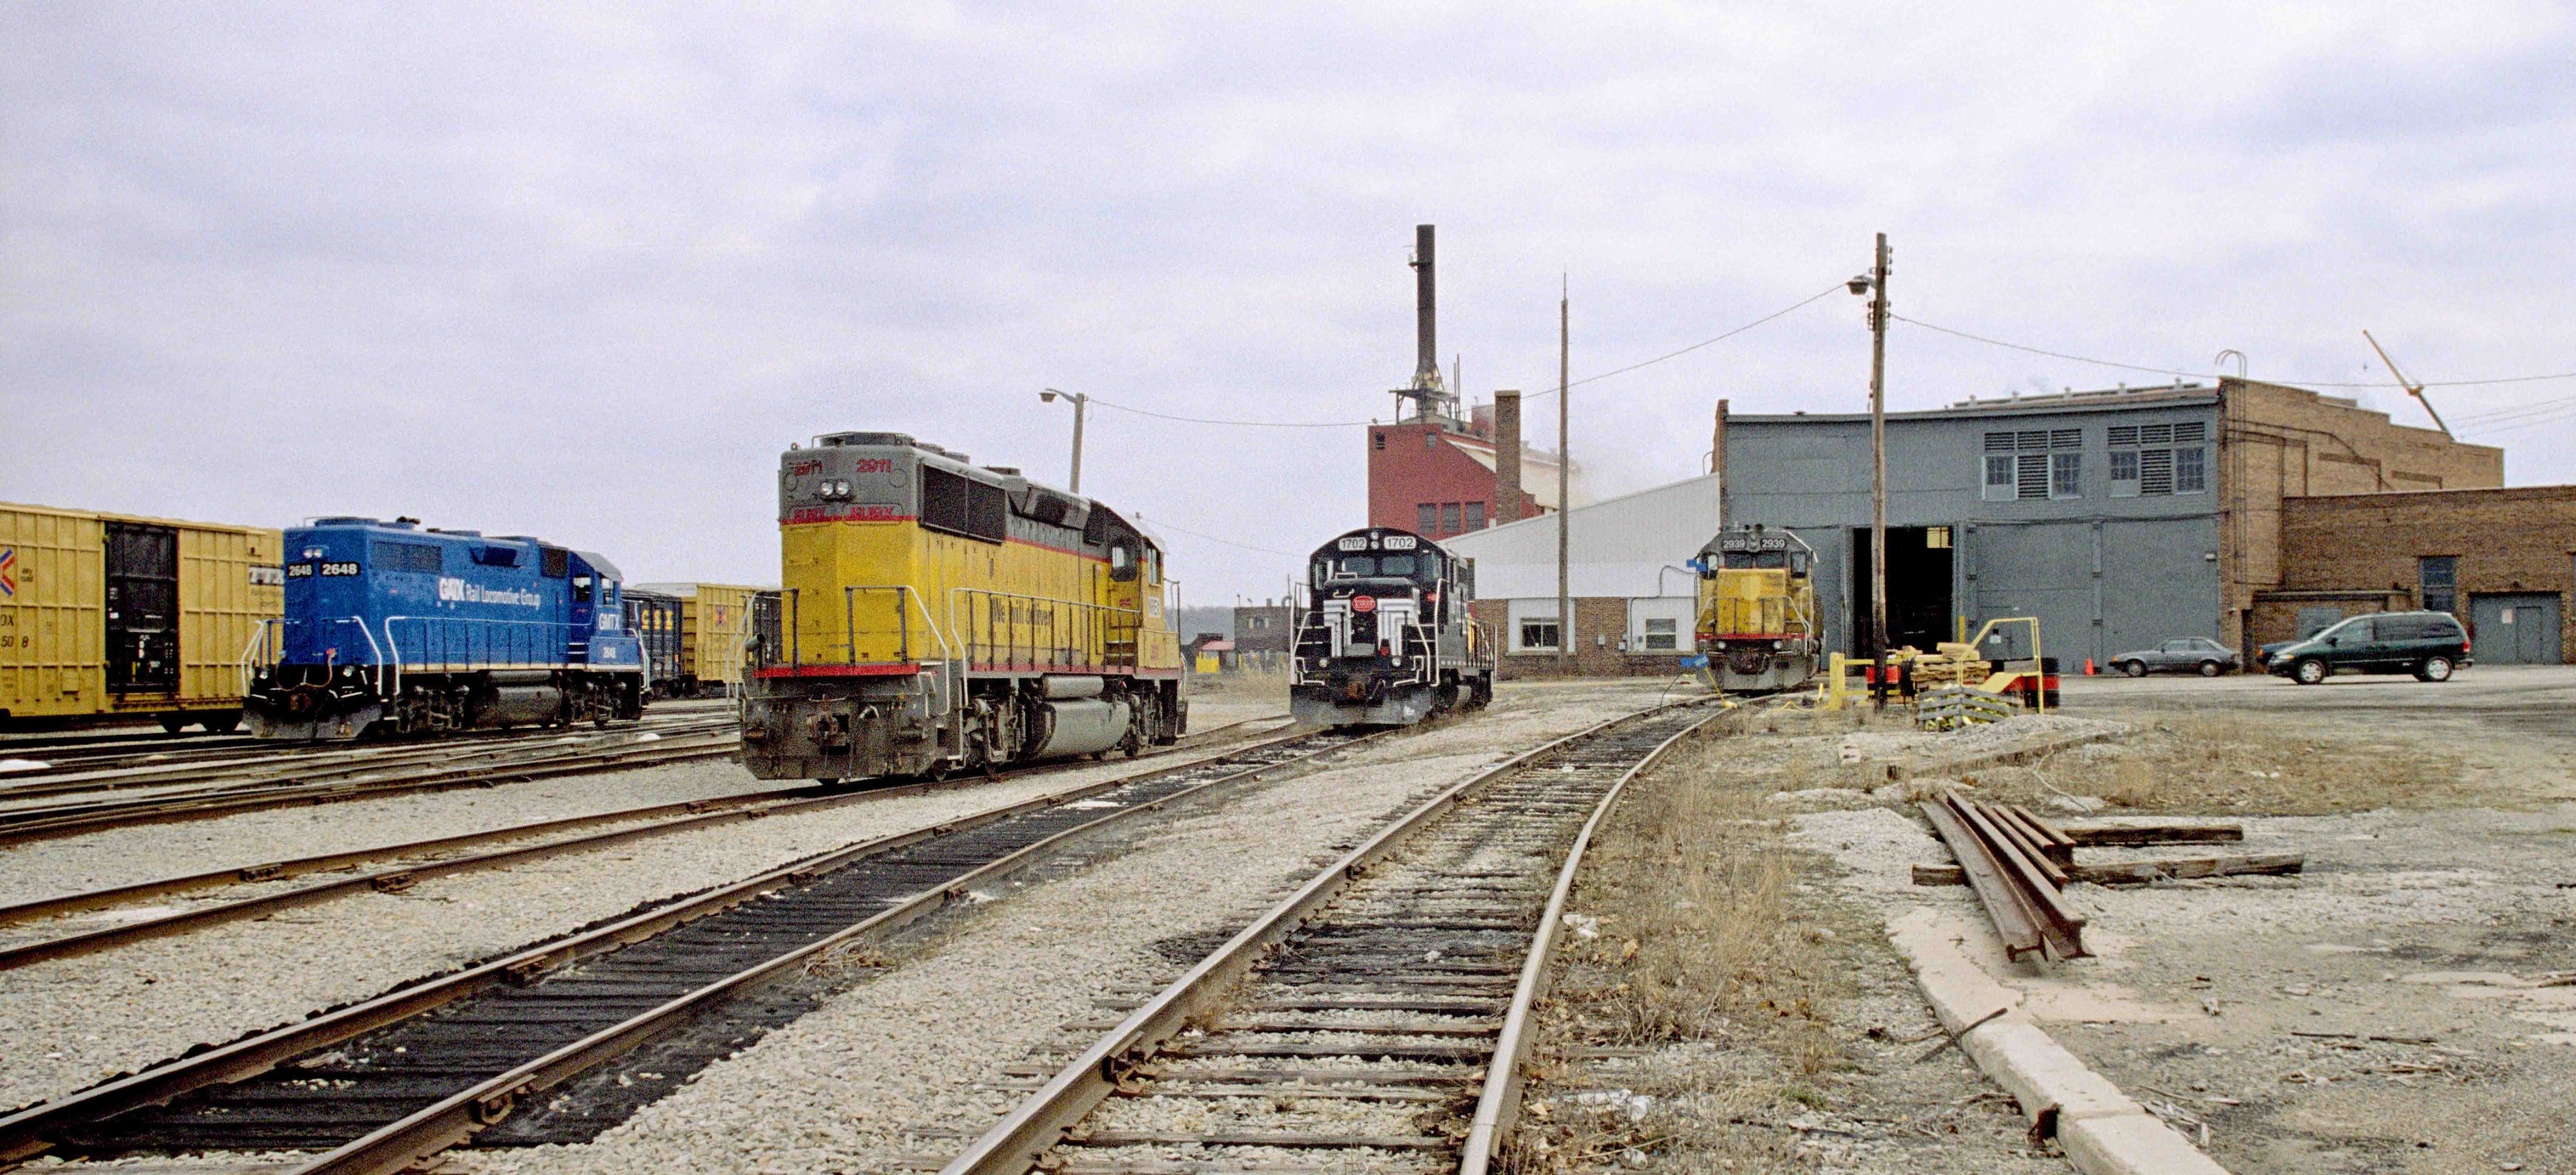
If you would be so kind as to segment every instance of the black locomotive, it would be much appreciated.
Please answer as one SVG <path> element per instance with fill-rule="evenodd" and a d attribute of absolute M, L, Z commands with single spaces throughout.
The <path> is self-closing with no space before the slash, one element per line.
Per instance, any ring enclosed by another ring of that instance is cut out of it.
<path fill-rule="evenodd" d="M 1306 603 L 1298 619 L 1291 673 L 1292 711 L 1299 721 L 1327 725 L 1411 725 L 1440 710 L 1480 708 L 1490 701 L 1496 659 L 1493 638 L 1470 616 L 1474 568 L 1426 538 L 1393 528 L 1366 528 L 1343 535 L 1313 552 Z"/>

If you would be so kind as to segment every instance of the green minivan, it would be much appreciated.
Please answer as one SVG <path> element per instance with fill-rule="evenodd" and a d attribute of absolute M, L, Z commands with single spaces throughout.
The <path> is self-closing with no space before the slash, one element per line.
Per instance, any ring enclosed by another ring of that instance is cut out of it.
<path fill-rule="evenodd" d="M 2346 619 L 2305 640 L 2272 652 L 2266 664 L 2271 672 L 2302 684 L 2318 684 L 2336 672 L 2387 673 L 2407 672 L 2426 682 L 2447 681 L 2454 669 L 2471 664 L 2469 635 L 2458 619 L 2448 613 L 2419 611 L 2378 613 Z"/>

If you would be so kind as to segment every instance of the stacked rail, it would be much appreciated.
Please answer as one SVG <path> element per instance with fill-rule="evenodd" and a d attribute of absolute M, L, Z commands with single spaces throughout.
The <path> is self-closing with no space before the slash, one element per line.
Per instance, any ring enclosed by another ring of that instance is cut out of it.
<path fill-rule="evenodd" d="M 1947 790 L 1937 798 L 1919 806 L 1963 869 L 1967 880 L 1994 923 L 2009 958 L 2044 950 L 2059 958 L 2087 957 L 2080 935 L 2087 919 L 2067 901 L 2062 889 L 2071 880 L 2073 840 L 2020 806 L 1981 803 Z"/>
<path fill-rule="evenodd" d="M 394 1172 L 503 1123 L 512 1142 L 580 1141 L 654 1094 L 638 1089 L 630 1102 L 536 1097 L 649 1042 L 711 1017 L 736 1016 L 762 1030 L 804 1010 L 792 997 L 777 1003 L 781 984 L 838 948 L 879 937 L 1034 862 L 1062 842 L 1217 789 L 1334 753 L 1373 736 L 1323 731 L 1274 740 L 1213 757 L 995 808 L 942 825 L 854 845 L 101 1085 L 72 1097 L 0 1118 L 0 1163 L 39 1154 L 188 1150 L 326 1149 L 297 1172 Z"/>
<path fill-rule="evenodd" d="M 948 1175 L 1226 1170 L 1487 1170 L 1515 1117 L 1533 1004 L 1545 990 L 1555 935 L 1584 847 L 1624 785 L 1714 711 L 1669 706 L 1553 742 L 1435 796 L 1329 867 L 1066 1062 L 1056 1075 L 942 1170 Z"/>

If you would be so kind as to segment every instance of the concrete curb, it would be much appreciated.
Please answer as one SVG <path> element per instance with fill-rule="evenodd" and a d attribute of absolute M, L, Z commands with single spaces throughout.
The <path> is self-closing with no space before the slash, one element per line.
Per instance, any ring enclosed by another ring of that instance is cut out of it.
<path fill-rule="evenodd" d="M 2073 1165 L 2087 1175 L 2229 1175 L 2223 1168 L 2059 1044 L 2022 1010 L 2022 995 L 1992 978 L 1962 950 L 1933 909 L 1918 909 L 1889 920 L 1888 937 L 1909 964 L 1943 1028 L 1958 1038 L 1962 1051 L 2015 1100 L 2041 1133 L 2054 1133 Z"/>

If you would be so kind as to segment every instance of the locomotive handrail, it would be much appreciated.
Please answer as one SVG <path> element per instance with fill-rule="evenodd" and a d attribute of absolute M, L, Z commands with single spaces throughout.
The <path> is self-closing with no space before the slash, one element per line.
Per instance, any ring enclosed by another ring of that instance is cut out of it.
<path fill-rule="evenodd" d="M 260 649 L 272 649 L 274 653 L 263 662 L 272 665 L 284 655 L 279 642 L 269 639 L 274 626 L 283 625 L 287 621 L 282 617 L 266 617 L 258 620 L 249 641 L 245 645 L 238 663 L 241 672 L 242 692 L 247 698 L 256 675 L 253 665 Z"/>
<path fill-rule="evenodd" d="M 948 607 L 951 630 L 959 632 L 967 668 L 975 666 L 979 648 L 988 656 L 996 647 L 1003 651 L 1002 665 L 1019 665 L 1012 655 L 1020 649 L 1018 628 L 1031 628 L 1029 665 L 1037 665 L 1039 612 L 1009 608 L 1007 618 L 1000 621 L 1002 636 L 998 642 L 989 638 L 995 623 L 994 602 L 1045 605 L 1044 626 L 1049 633 L 1044 668 L 1108 668 L 1119 664 L 1110 651 L 1116 643 L 1122 618 L 1130 647 L 1125 667 L 1140 667 L 1143 611 L 1103 604 L 959 586 L 951 588 Z M 983 601 L 987 639 L 979 644 L 974 638 L 975 601 Z M 1072 660 L 1078 648 L 1086 654 L 1093 635 L 1100 639 L 1100 663 Z M 1058 626 L 1058 608 L 1071 609 L 1071 626 Z M 962 599 L 967 605 L 967 625 L 958 624 L 957 610 Z M 1052 638 L 1063 627 L 1073 628 L 1069 640 Z"/>
<path fill-rule="evenodd" d="M 449 650 L 449 643 L 442 631 L 446 626 L 465 625 L 467 663 L 519 666 L 558 666 L 570 664 L 559 655 L 547 660 L 537 660 L 541 634 L 528 634 L 527 641 L 510 640 L 504 654 L 516 659 L 503 660 L 493 655 L 493 645 L 487 637 L 479 650 L 487 656 L 477 660 L 474 634 L 500 628 L 515 637 L 528 628 L 562 630 L 565 639 L 578 627 L 569 622 L 488 619 L 484 618 L 395 615 L 384 618 L 385 647 L 391 649 L 392 690 L 399 693 L 406 662 L 393 626 L 403 622 L 441 626 L 440 629 L 424 629 L 420 665 L 431 665 L 428 637 L 433 633 L 441 634 L 435 648 L 442 654 Z M 379 655 L 378 693 L 385 693 L 382 649 Z M 567 640 L 560 638 L 548 641 L 545 647 L 549 652 L 563 649 Z M 438 664 L 454 664 L 451 659 Z"/>

